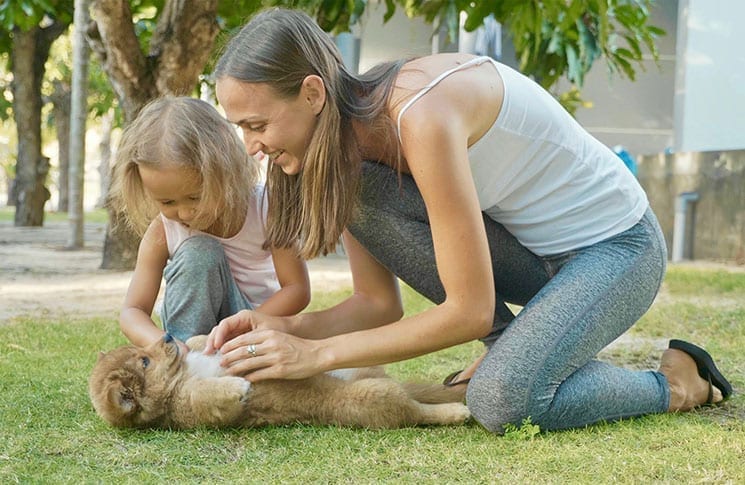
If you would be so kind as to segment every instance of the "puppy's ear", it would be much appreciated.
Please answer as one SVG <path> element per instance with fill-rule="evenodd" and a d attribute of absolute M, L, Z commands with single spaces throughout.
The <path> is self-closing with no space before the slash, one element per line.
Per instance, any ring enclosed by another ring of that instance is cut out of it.
<path fill-rule="evenodd" d="M 110 403 L 114 406 L 118 407 L 125 416 L 136 412 L 139 406 L 134 386 L 132 385 L 133 381 L 131 378 L 127 379 L 126 377 L 120 376 L 110 382 L 109 392 L 108 394 Z"/>

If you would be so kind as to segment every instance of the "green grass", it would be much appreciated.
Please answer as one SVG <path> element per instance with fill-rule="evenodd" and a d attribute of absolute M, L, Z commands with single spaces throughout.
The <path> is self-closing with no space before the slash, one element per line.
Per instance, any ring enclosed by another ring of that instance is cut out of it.
<path fill-rule="evenodd" d="M 85 212 L 84 219 L 86 223 L 104 223 L 108 221 L 108 215 L 106 209 L 97 209 Z M 65 212 L 52 212 L 46 211 L 44 217 L 44 222 L 64 222 L 68 221 L 68 214 Z M 15 207 L 4 206 L 0 208 L 0 221 L 11 222 L 14 220 L 15 214 Z"/>
<path fill-rule="evenodd" d="M 745 400 L 738 392 L 745 384 L 745 292 L 745 273 L 713 273 L 672 267 L 662 296 L 633 332 L 639 337 L 687 337 L 711 348 L 737 392 L 724 406 L 675 415 L 653 415 L 612 424 L 601 424 L 580 430 L 535 434 L 529 425 L 500 437 L 488 433 L 475 423 L 454 427 L 427 427 L 389 431 L 358 430 L 329 427 L 291 426 L 251 430 L 133 431 L 112 429 L 96 416 L 87 397 L 87 377 L 99 351 L 126 343 L 115 322 L 104 319 L 17 318 L 0 327 L 0 483 L 156 483 L 167 482 L 216 483 L 602 483 L 745 483 L 742 459 L 745 454 Z M 475 357 L 481 351 L 478 344 L 470 344 L 389 366 L 389 371 L 398 378 L 437 380 Z M 404 290 L 407 312 L 418 311 L 429 305 L 409 290 Z M 344 292 L 314 295 L 314 307 L 330 305 Z"/>

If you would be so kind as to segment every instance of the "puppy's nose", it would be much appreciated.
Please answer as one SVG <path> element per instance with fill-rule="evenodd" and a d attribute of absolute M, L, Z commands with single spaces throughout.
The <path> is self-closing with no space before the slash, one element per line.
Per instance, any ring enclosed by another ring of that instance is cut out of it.
<path fill-rule="evenodd" d="M 165 343 L 169 343 L 173 341 L 175 339 L 168 333 L 166 333 L 163 338 L 163 340 Z"/>

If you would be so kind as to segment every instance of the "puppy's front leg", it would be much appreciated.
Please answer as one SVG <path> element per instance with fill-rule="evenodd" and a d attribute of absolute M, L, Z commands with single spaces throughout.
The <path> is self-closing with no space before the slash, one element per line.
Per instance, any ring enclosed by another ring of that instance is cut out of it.
<path fill-rule="evenodd" d="M 203 351 L 205 347 L 208 336 L 206 335 L 195 335 L 186 340 L 185 344 L 190 350 L 195 351 Z"/>

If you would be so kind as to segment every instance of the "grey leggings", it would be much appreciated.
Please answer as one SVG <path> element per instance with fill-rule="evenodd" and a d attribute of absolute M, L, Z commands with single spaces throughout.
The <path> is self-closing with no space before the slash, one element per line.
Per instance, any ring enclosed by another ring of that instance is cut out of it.
<path fill-rule="evenodd" d="M 665 411 L 669 402 L 669 388 L 664 375 L 654 371 L 630 371 L 594 359 L 598 352 L 632 326 L 649 308 L 661 284 L 667 259 L 664 239 L 654 214 L 648 209 L 641 221 L 623 233 L 591 246 L 551 257 L 539 257 L 525 248 L 500 224 L 484 215 L 497 299 L 493 330 L 484 340 L 488 352 L 468 386 L 467 403 L 474 417 L 489 430 L 500 433 L 508 422 L 519 426 L 526 417 L 545 430 L 581 427 L 593 423 Z M 375 163 L 364 163 L 360 209 L 349 230 L 371 254 L 402 280 L 433 302 L 441 303 L 445 296 L 436 268 L 430 229 L 424 203 L 412 178 Z M 525 306 L 516 316 L 511 313 L 505 302 Z"/>
<path fill-rule="evenodd" d="M 244 309 L 252 309 L 251 305 L 238 287 L 233 277 L 220 242 L 208 236 L 195 236 L 184 241 L 169 261 L 164 271 L 165 292 L 161 316 L 165 330 L 177 339 L 184 341 L 195 335 L 208 334 L 219 321 Z"/>

